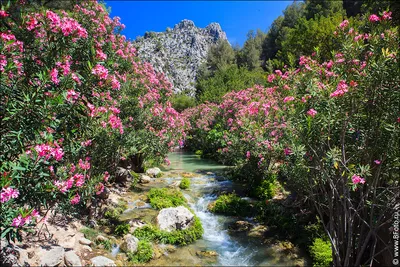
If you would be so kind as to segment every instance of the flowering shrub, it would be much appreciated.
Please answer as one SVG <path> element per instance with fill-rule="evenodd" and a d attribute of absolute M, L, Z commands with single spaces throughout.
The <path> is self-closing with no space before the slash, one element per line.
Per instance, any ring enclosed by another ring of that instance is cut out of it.
<path fill-rule="evenodd" d="M 141 160 L 138 164 L 151 157 L 161 160 L 178 139 L 182 139 L 184 120 L 171 106 L 168 100 L 172 93 L 170 84 L 163 75 L 155 72 L 151 65 L 137 61 L 135 48 L 119 31 L 125 27 L 117 18 L 111 19 L 103 6 L 94 1 L 83 1 L 70 12 L 49 10 L 45 8 L 21 3 L 17 11 L 13 5 L 0 10 L 0 55 L 1 117 L 2 123 L 0 149 L 1 172 L 0 181 L 1 194 L 0 225 L 2 236 L 15 237 L 19 229 L 31 226 L 36 220 L 45 220 L 43 215 L 53 207 L 69 209 L 75 205 L 81 205 L 104 190 L 104 184 L 114 172 L 116 166 L 124 160 L 140 155 Z"/>
<path fill-rule="evenodd" d="M 333 51 L 333 56 L 329 61 L 320 63 L 318 49 L 313 57 L 300 57 L 298 69 L 279 71 L 268 75 L 266 88 L 259 86 L 227 94 L 221 104 L 216 107 L 212 122 L 207 124 L 208 129 L 200 131 L 192 121 L 204 121 L 196 115 L 201 108 L 187 111 L 193 132 L 205 136 L 217 128 L 223 138 L 214 154 L 239 168 L 242 179 L 253 187 L 268 179 L 277 171 L 289 188 L 310 200 L 322 222 L 332 246 L 333 264 L 339 266 L 354 266 L 371 264 L 375 259 L 382 263 L 391 258 L 387 249 L 390 245 L 390 238 L 384 231 L 390 227 L 396 202 L 399 197 L 399 139 L 400 113 L 399 109 L 400 75 L 399 62 L 398 29 L 391 26 L 391 12 L 386 12 L 381 16 L 375 15 L 367 16 L 364 22 L 356 22 L 359 26 L 354 29 L 347 19 L 339 25 L 334 35 L 341 51 Z"/>

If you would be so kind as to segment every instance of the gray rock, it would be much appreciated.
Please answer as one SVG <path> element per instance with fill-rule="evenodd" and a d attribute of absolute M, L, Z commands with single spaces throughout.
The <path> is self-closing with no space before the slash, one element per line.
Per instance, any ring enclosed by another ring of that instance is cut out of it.
<path fill-rule="evenodd" d="M 135 237 L 129 234 L 124 237 L 124 241 L 122 245 L 121 244 L 121 249 L 127 252 L 137 253 L 135 252 L 137 252 L 139 240 Z"/>
<path fill-rule="evenodd" d="M 151 182 L 151 178 L 149 176 L 145 175 L 141 175 L 140 180 L 139 182 L 143 184 L 146 184 Z"/>
<path fill-rule="evenodd" d="M 95 257 L 90 260 L 92 264 L 92 266 L 100 267 L 107 266 L 113 267 L 116 266 L 115 262 L 112 260 L 103 256 L 99 256 Z"/>
<path fill-rule="evenodd" d="M 17 246 L 15 246 L 15 251 L 17 252 L 18 258 L 18 263 L 22 266 L 31 266 L 29 265 L 29 261 L 28 252 L 26 250 L 21 248 Z"/>
<path fill-rule="evenodd" d="M 138 54 L 141 59 L 152 64 L 156 72 L 164 73 L 167 79 L 172 83 L 174 92 L 176 93 L 188 91 L 189 95 L 194 96 L 196 90 L 194 86 L 199 68 L 202 63 L 206 61 L 208 51 L 212 45 L 215 45 L 219 39 L 227 40 L 226 35 L 218 23 L 212 23 L 205 28 L 199 28 L 194 25 L 193 21 L 187 20 L 183 20 L 172 29 L 169 29 L 165 32 L 161 32 L 146 34 L 144 38 L 137 38 L 134 45 L 138 47 Z"/>
<path fill-rule="evenodd" d="M 157 223 L 160 229 L 168 231 L 168 232 L 176 230 L 182 230 L 186 229 L 191 226 L 194 220 L 194 215 L 186 208 L 182 206 L 177 206 L 179 207 L 172 208 L 168 208 L 162 209 L 159 213 L 157 217 Z"/>
<path fill-rule="evenodd" d="M 176 181 L 167 186 L 170 188 L 178 188 L 179 187 L 181 182 L 180 181 Z"/>
<path fill-rule="evenodd" d="M 146 175 L 151 176 L 149 177 L 154 177 L 156 178 L 161 172 L 161 170 L 159 168 L 155 167 L 153 168 L 151 168 L 146 171 Z"/>
<path fill-rule="evenodd" d="M 59 246 L 53 246 L 48 250 L 42 249 L 40 252 L 40 257 L 41 261 L 40 265 L 43 266 L 57 266 L 63 263 L 64 262 L 64 258 L 65 252 L 64 248 Z"/>
<path fill-rule="evenodd" d="M 92 243 L 92 241 L 86 238 L 83 237 L 79 239 L 79 243 L 83 245 L 88 245 L 89 247 Z"/>
<path fill-rule="evenodd" d="M 70 251 L 66 252 L 64 257 L 65 263 L 65 265 L 69 267 L 76 266 L 82 266 L 81 260 L 80 259 L 78 255 L 73 251 Z"/>
<path fill-rule="evenodd" d="M 2 238 L 0 241 L 0 249 L 4 249 L 3 248 L 8 246 L 9 244 L 9 243 L 6 238 Z"/>
<path fill-rule="evenodd" d="M 92 252 L 93 251 L 91 247 L 87 245 L 83 245 L 82 248 L 84 250 L 89 250 L 87 251 Z"/>

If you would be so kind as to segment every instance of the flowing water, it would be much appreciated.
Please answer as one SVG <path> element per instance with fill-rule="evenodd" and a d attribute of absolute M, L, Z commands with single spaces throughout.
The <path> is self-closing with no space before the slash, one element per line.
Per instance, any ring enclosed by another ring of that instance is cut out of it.
<path fill-rule="evenodd" d="M 174 152 L 169 155 L 171 165 L 163 169 L 164 172 L 170 173 L 167 178 L 156 178 L 153 186 L 158 187 L 163 187 L 176 181 L 181 179 L 180 175 L 174 176 L 174 171 L 198 173 L 195 177 L 190 178 L 191 182 L 190 190 L 183 191 L 192 209 L 201 220 L 204 230 L 203 237 L 192 244 L 182 247 L 178 247 L 176 252 L 168 253 L 159 259 L 151 261 L 148 265 L 189 266 L 198 265 L 231 266 L 275 266 L 280 265 L 292 266 L 296 263 L 286 254 L 273 248 L 269 245 L 263 244 L 261 238 L 250 238 L 243 234 L 229 234 L 228 230 L 229 225 L 238 220 L 244 220 L 237 217 L 217 215 L 210 213 L 207 209 L 208 204 L 215 200 L 220 193 L 240 189 L 232 182 L 216 176 L 213 172 L 223 170 L 224 166 L 200 158 L 192 153 L 186 152 Z M 144 206 L 138 207 L 134 204 L 138 202 L 132 201 L 127 212 L 125 218 L 133 218 L 140 213 L 155 212 L 148 206 Z M 218 258 L 200 258 L 196 256 L 196 251 L 211 251 L 209 250 L 218 252 Z M 245 220 L 251 221 L 252 217 Z M 157 185 L 157 181 L 163 181 Z"/>

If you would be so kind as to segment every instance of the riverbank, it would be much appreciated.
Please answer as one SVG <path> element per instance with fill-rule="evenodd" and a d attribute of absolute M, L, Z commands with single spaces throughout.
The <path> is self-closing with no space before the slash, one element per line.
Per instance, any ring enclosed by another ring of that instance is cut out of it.
<path fill-rule="evenodd" d="M 291 265 L 304 266 L 307 262 L 301 250 L 289 242 L 275 239 L 268 236 L 268 227 L 259 224 L 252 218 L 245 218 L 212 214 L 207 207 L 222 194 L 240 190 L 240 186 L 215 173 L 221 173 L 224 167 L 213 162 L 205 161 L 187 152 L 170 154 L 171 165 L 165 167 L 161 177 L 153 178 L 143 183 L 139 183 L 133 188 L 129 181 L 124 188 L 115 184 L 111 186 L 106 200 L 100 207 L 98 214 L 122 209 L 117 219 L 122 223 L 130 225 L 130 233 L 135 236 L 134 228 L 140 228 L 147 224 L 156 224 L 159 211 L 150 205 L 148 196 L 150 190 L 165 188 L 181 192 L 187 202 L 188 206 L 200 220 L 204 233 L 200 239 L 190 244 L 184 246 L 163 244 L 162 242 L 152 242 L 152 250 L 151 259 L 146 263 L 139 263 L 146 266 L 161 265 L 167 266 L 186 265 L 239 265 L 244 266 L 267 265 Z M 132 265 L 126 253 L 121 248 L 126 239 L 126 235 L 116 235 L 114 227 L 109 221 L 111 217 L 110 212 L 105 216 L 96 218 L 92 225 L 83 225 L 79 220 L 67 220 L 63 218 L 50 218 L 45 228 L 47 236 L 40 241 L 24 238 L 24 243 L 15 243 L 18 247 L 22 248 L 19 258 L 32 265 L 39 265 L 49 253 L 58 247 L 64 248 L 64 253 L 72 251 L 83 264 L 93 264 L 93 260 L 100 256 L 108 259 L 119 266 Z M 191 186 L 186 190 L 179 189 L 179 182 L 184 178 L 188 178 Z M 236 225 L 247 224 L 248 230 L 238 229 Z M 85 242 L 85 238 L 90 240 Z"/>

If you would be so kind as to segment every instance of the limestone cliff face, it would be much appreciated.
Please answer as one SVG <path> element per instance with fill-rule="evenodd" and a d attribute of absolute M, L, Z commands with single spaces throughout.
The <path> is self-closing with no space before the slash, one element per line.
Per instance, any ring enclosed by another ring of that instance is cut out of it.
<path fill-rule="evenodd" d="M 184 92 L 190 95 L 194 95 L 195 91 L 195 80 L 199 67 L 206 59 L 209 48 L 213 45 L 220 39 L 227 39 L 225 34 L 218 23 L 212 23 L 205 28 L 199 28 L 194 25 L 193 21 L 188 20 L 184 20 L 175 25 L 173 29 L 169 28 L 164 32 L 147 32 L 144 37 L 137 38 L 134 43 L 138 50 L 139 58 L 152 64 L 156 71 L 165 73 L 166 76 L 173 85 L 173 89 L 175 93 Z"/>

